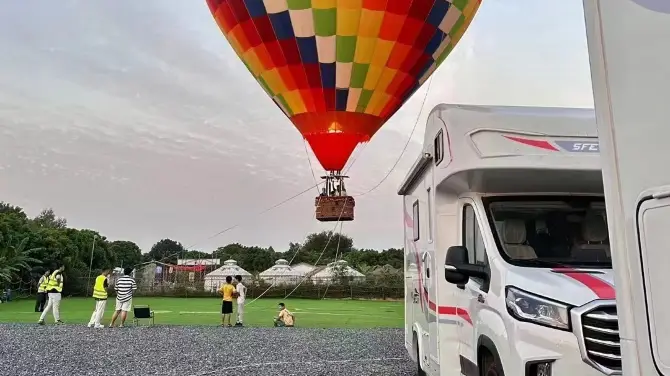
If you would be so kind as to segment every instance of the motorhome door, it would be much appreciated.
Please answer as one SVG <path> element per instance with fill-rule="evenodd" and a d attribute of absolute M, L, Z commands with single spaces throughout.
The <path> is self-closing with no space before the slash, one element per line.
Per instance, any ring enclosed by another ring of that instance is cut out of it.
<path fill-rule="evenodd" d="M 476 317 L 478 311 L 480 311 L 486 303 L 486 299 L 489 285 L 482 280 L 477 278 L 471 278 L 463 287 L 462 299 L 459 299 L 461 305 L 458 313 L 462 322 L 459 328 L 459 337 L 461 361 L 462 367 L 466 370 L 476 365 L 476 343 L 474 342 L 475 334 L 472 317 Z M 487 257 L 482 230 L 484 223 L 478 215 L 474 201 L 470 199 L 466 199 L 462 201 L 462 226 L 461 228 L 462 244 L 468 249 L 469 263 L 474 264 L 483 265 L 487 265 Z"/>

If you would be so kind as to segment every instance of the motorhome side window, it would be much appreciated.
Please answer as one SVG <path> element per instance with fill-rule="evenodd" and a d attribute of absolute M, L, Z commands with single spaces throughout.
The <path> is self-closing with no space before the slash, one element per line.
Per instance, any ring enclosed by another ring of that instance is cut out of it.
<path fill-rule="evenodd" d="M 420 226 L 419 207 L 419 202 L 418 200 L 414 202 L 413 207 L 413 237 L 414 241 L 418 241 L 420 237 L 420 229 L 419 224 Z"/>
<path fill-rule="evenodd" d="M 470 204 L 465 204 L 463 211 L 463 243 L 468 250 L 469 262 L 475 264 L 486 264 L 486 252 L 483 239 L 474 209 Z"/>
<path fill-rule="evenodd" d="M 443 130 L 440 130 L 437 134 L 434 140 L 434 155 L 435 165 L 439 165 L 442 160 L 443 160 L 444 156 L 443 134 Z"/>

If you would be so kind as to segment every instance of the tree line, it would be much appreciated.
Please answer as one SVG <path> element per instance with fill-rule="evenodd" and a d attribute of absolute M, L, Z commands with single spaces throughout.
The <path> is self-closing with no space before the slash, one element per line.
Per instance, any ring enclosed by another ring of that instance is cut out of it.
<path fill-rule="evenodd" d="M 218 248 L 211 253 L 185 248 L 180 242 L 170 239 L 160 239 L 145 254 L 138 245 L 128 240 L 110 240 L 95 230 L 69 228 L 65 218 L 58 217 L 52 209 L 46 209 L 31 219 L 22 208 L 0 201 L 0 287 L 27 286 L 54 263 L 61 262 L 66 266 L 66 294 L 75 295 L 84 294 L 88 287 L 89 272 L 94 277 L 102 268 L 115 267 L 134 267 L 151 260 L 175 265 L 178 259 L 199 259 L 218 258 L 222 261 L 233 258 L 240 266 L 254 275 L 271 267 L 279 259 L 293 260 L 293 264 L 302 262 L 323 265 L 342 258 L 365 275 L 380 267 L 403 269 L 403 249 L 392 248 L 380 251 L 369 249 L 356 249 L 351 238 L 345 235 L 326 231 L 308 235 L 303 243 L 290 243 L 285 250 L 276 250 L 272 247 L 246 246 L 235 242 Z"/>

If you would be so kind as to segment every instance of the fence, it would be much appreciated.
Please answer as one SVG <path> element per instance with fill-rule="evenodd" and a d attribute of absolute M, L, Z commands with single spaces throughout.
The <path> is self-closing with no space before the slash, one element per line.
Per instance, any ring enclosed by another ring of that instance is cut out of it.
<path fill-rule="evenodd" d="M 378 286 L 372 286 L 365 284 L 332 284 L 328 285 L 320 284 L 304 283 L 298 287 L 290 286 L 251 285 L 247 287 L 247 299 L 253 299 L 262 294 L 264 298 L 283 298 L 290 294 L 290 298 L 321 299 L 346 299 L 393 300 L 402 299 L 404 295 L 404 287 Z M 218 296 L 217 291 L 208 291 L 198 285 L 181 283 L 173 284 L 140 285 L 136 294 L 142 296 L 187 297 L 205 297 Z"/>
<path fill-rule="evenodd" d="M 282 298 L 288 295 L 295 298 L 302 298 L 321 299 L 325 298 L 374 299 L 401 299 L 404 295 L 404 290 L 402 274 L 394 275 L 382 275 L 363 276 L 354 278 L 348 277 L 343 277 L 331 279 L 300 278 L 262 279 L 255 276 L 244 276 L 244 283 L 247 288 L 247 296 L 252 299 L 260 295 L 269 298 Z M 204 273 L 183 272 L 154 274 L 152 269 L 150 273 L 136 273 L 135 277 L 138 287 L 137 294 L 145 296 L 198 297 L 218 296 L 217 290 L 225 281 L 224 276 L 209 277 Z"/>
<path fill-rule="evenodd" d="M 318 299 L 402 299 L 404 295 L 403 277 L 382 279 L 370 277 L 363 280 L 341 280 L 337 281 L 308 279 L 304 280 L 286 281 L 273 285 L 257 278 L 249 277 L 243 282 L 247 288 L 247 298 L 254 299 L 262 294 L 265 298 L 283 298 L 289 294 L 293 298 Z M 218 296 L 217 290 L 222 281 L 217 281 L 213 284 L 197 274 L 195 276 L 186 274 L 164 279 L 150 278 L 140 275 L 135 278 L 138 288 L 136 294 L 137 296 L 191 297 L 205 297 Z M 66 275 L 63 294 L 69 296 L 89 296 L 95 276 L 70 279 Z M 20 288 L 13 286 L 14 296 L 29 296 L 36 292 L 35 284 L 22 283 Z M 110 285 L 114 283 L 115 278 L 111 277 Z"/>

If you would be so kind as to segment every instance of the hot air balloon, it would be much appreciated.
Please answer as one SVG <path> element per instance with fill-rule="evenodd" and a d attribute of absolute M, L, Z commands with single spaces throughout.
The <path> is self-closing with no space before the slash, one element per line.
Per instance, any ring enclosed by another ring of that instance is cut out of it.
<path fill-rule="evenodd" d="M 261 86 L 295 126 L 310 146 L 321 165 L 329 173 L 323 177 L 326 184 L 321 196 L 316 199 L 317 219 L 322 221 L 353 220 L 354 199 L 346 194 L 342 171 L 352 152 L 359 144 L 369 141 L 384 124 L 429 77 L 445 59 L 464 33 L 478 9 L 481 0 L 207 0 L 207 4 L 219 27 L 237 54 Z"/>

